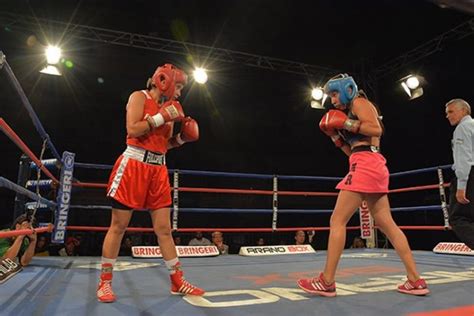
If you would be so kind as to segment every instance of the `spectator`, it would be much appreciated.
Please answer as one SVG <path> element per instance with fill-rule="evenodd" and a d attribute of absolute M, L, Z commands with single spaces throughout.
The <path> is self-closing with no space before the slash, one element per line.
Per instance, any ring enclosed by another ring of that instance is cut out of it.
<path fill-rule="evenodd" d="M 80 245 L 80 241 L 74 237 L 68 237 L 66 240 L 65 245 L 66 246 L 59 250 L 59 255 L 62 256 L 77 256 L 77 247 L 81 246 Z"/>
<path fill-rule="evenodd" d="M 352 244 L 350 248 L 366 248 L 365 241 L 360 237 L 355 237 L 353 240 Z"/>
<path fill-rule="evenodd" d="M 124 238 L 119 252 L 119 256 L 132 256 L 132 246 L 133 246 L 131 238 L 127 236 L 127 237 Z"/>
<path fill-rule="evenodd" d="M 229 246 L 225 244 L 224 243 L 223 236 L 222 232 L 216 231 L 212 233 L 212 243 L 216 246 L 219 251 L 220 256 L 221 255 L 224 255 L 229 254 Z"/>
<path fill-rule="evenodd" d="M 179 245 L 180 247 L 182 243 L 181 238 L 180 236 L 175 236 L 174 238 L 174 242 L 177 247 Z"/>
<path fill-rule="evenodd" d="M 27 266 L 30 262 L 34 254 L 35 249 L 37 240 L 37 236 L 34 231 L 31 235 L 23 235 L 17 236 L 10 238 L 0 238 L 0 255 L 1 259 L 6 259 L 15 260 L 22 266 Z M 3 231 L 16 230 L 28 229 L 32 229 L 32 226 L 26 214 L 23 214 L 16 218 L 11 228 Z"/>
<path fill-rule="evenodd" d="M 42 235 L 43 236 L 38 236 L 35 251 L 34 256 L 48 256 L 50 255 L 49 250 L 49 244 L 48 240 L 46 236 Z"/>
<path fill-rule="evenodd" d="M 301 230 L 300 230 L 296 232 L 294 237 L 295 241 L 295 245 L 301 245 L 305 244 L 306 238 L 305 232 Z"/>
<path fill-rule="evenodd" d="M 198 231 L 199 232 L 196 232 L 195 238 L 191 239 L 189 243 L 189 246 L 203 246 L 212 245 L 210 241 L 207 238 L 203 237 L 203 236 L 202 232 Z"/>

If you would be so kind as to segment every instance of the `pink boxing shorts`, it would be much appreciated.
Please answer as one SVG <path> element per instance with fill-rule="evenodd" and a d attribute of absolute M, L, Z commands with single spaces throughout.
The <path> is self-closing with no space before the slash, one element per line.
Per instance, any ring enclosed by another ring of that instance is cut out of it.
<path fill-rule="evenodd" d="M 349 172 L 344 178 L 336 187 L 337 189 L 363 193 L 388 193 L 389 177 L 389 172 L 386 166 L 386 160 L 379 152 L 365 151 L 360 151 L 351 154 L 349 158 Z"/>
<path fill-rule="evenodd" d="M 169 182 L 168 170 L 166 165 L 154 165 L 145 163 L 123 155 L 121 155 L 117 160 L 110 176 L 107 191 L 107 196 L 112 198 L 120 203 L 133 209 L 147 209 L 154 210 L 171 206 L 171 190 Z"/>

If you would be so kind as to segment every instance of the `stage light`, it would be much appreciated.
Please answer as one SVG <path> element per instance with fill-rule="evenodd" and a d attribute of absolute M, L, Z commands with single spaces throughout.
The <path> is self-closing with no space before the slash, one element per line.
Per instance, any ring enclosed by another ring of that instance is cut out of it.
<path fill-rule="evenodd" d="M 311 107 L 317 109 L 324 109 L 324 104 L 327 98 L 327 96 L 324 92 L 324 89 L 320 87 L 316 87 L 318 88 L 313 88 L 311 92 L 312 99 L 311 102 Z"/>
<path fill-rule="evenodd" d="M 324 96 L 324 92 L 322 88 L 315 88 L 313 89 L 311 94 L 313 99 L 316 100 L 322 100 Z"/>
<path fill-rule="evenodd" d="M 193 73 L 194 79 L 197 83 L 202 84 L 206 83 L 208 79 L 208 76 L 205 69 L 201 68 L 196 68 Z"/>
<path fill-rule="evenodd" d="M 406 80 L 406 85 L 407 83 L 408 88 L 413 89 L 414 89 L 418 88 L 420 83 L 417 77 L 413 76 L 415 77 L 411 77 Z"/>
<path fill-rule="evenodd" d="M 47 64 L 41 71 L 40 69 L 40 73 L 58 76 L 61 76 L 61 73 L 56 65 L 57 64 L 58 64 L 61 59 L 61 50 L 59 47 L 55 46 L 50 46 L 46 47 L 45 52 Z"/>
<path fill-rule="evenodd" d="M 52 65 L 46 65 L 41 71 L 40 69 L 40 73 L 46 74 L 50 75 L 61 76 L 61 74 L 59 70 L 56 66 Z"/>
<path fill-rule="evenodd" d="M 57 64 L 60 60 L 61 56 L 61 50 L 59 47 L 55 46 L 48 46 L 45 50 L 46 57 L 48 64 L 53 65 Z"/>
<path fill-rule="evenodd" d="M 409 97 L 410 100 L 412 100 L 419 97 L 423 95 L 424 91 L 422 85 L 425 81 L 423 77 L 418 75 L 411 75 L 411 74 L 399 80 L 400 83 L 402 87 L 406 93 Z"/>

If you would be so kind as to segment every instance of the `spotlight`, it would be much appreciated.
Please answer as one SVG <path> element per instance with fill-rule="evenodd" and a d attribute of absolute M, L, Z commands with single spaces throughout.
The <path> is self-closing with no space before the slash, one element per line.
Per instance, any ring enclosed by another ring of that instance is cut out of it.
<path fill-rule="evenodd" d="M 324 109 L 324 104 L 327 98 L 327 96 L 324 92 L 324 89 L 320 87 L 316 87 L 318 88 L 313 88 L 311 92 L 312 99 L 311 102 L 311 107 L 317 109 Z"/>
<path fill-rule="evenodd" d="M 41 73 L 58 76 L 61 76 L 61 73 L 56 65 L 57 64 L 58 64 L 61 59 L 61 50 L 59 47 L 55 46 L 50 46 L 46 47 L 45 52 L 47 64 L 40 72 Z"/>
<path fill-rule="evenodd" d="M 61 76 L 61 74 L 59 70 L 56 66 L 52 65 L 46 65 L 41 71 L 40 69 L 40 73 L 46 74 L 50 75 Z"/>
<path fill-rule="evenodd" d="M 411 74 L 399 80 L 400 83 L 402 87 L 409 97 L 410 100 L 412 100 L 419 97 L 423 95 L 423 90 L 422 86 L 425 82 L 424 78 L 422 76 L 416 75 L 411 75 Z"/>
<path fill-rule="evenodd" d="M 59 47 L 55 46 L 48 46 L 45 51 L 47 62 L 52 65 L 56 64 L 60 61 L 61 55 L 61 50 Z"/>
<path fill-rule="evenodd" d="M 197 83 L 202 84 L 206 83 L 208 78 L 208 76 L 205 69 L 201 68 L 196 68 L 193 73 L 194 78 Z"/>

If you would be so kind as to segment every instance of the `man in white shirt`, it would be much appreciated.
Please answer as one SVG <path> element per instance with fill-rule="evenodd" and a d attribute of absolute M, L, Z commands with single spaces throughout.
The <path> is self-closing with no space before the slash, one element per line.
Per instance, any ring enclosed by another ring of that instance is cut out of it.
<path fill-rule="evenodd" d="M 474 121 L 471 116 L 471 109 L 469 104 L 463 99 L 453 99 L 446 104 L 446 117 L 452 126 L 456 126 L 453 134 L 452 145 L 454 163 L 452 167 L 455 173 L 455 177 L 451 180 L 449 206 L 449 223 L 459 239 L 472 249 L 474 249 L 474 206 L 470 199 L 474 199 L 474 173 L 473 169 L 474 161 Z"/>

